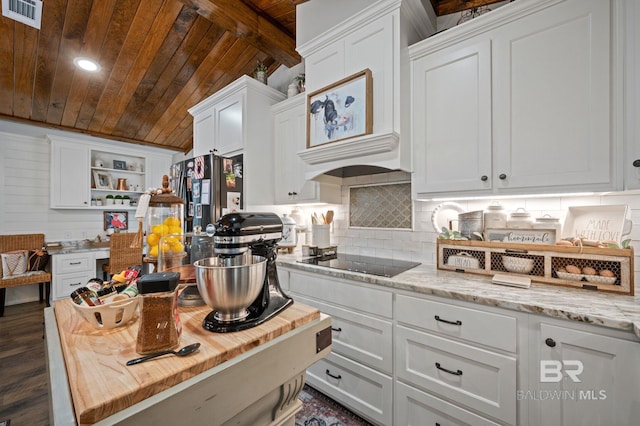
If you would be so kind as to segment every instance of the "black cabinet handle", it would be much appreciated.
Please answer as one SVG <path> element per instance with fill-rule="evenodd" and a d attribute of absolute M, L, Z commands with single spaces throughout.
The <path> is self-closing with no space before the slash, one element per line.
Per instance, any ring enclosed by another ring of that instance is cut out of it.
<path fill-rule="evenodd" d="M 460 376 L 464 373 L 460 370 L 454 371 L 441 367 L 441 364 L 438 362 L 435 363 L 437 369 L 438 369 L 447 373 L 458 376 Z"/>
<path fill-rule="evenodd" d="M 640 159 L 635 159 L 637 160 L 634 160 L 632 164 L 633 164 L 634 167 L 640 167 Z"/>
<path fill-rule="evenodd" d="M 292 192 L 288 192 L 288 195 L 291 196 L 294 194 Z"/>
<path fill-rule="evenodd" d="M 484 175 L 482 176 L 481 177 L 481 181 L 486 181 L 488 180 L 488 176 Z"/>
<path fill-rule="evenodd" d="M 556 346 L 556 342 L 551 338 L 547 338 L 545 341 L 545 344 L 550 347 L 554 347 Z"/>
<path fill-rule="evenodd" d="M 342 378 L 341 375 L 335 375 L 331 374 L 329 369 L 326 369 L 326 370 L 325 374 L 334 379 L 339 380 Z"/>
<path fill-rule="evenodd" d="M 505 174 L 501 174 L 498 176 L 500 180 L 505 180 L 507 177 L 507 175 Z"/>
<path fill-rule="evenodd" d="M 342 330 L 341 328 L 337 328 L 331 327 L 332 331 L 339 332 L 343 331 Z"/>
<path fill-rule="evenodd" d="M 434 317 L 436 321 L 437 321 L 453 325 L 458 325 L 458 326 L 462 325 L 462 322 L 460 320 L 456 320 L 455 322 L 443 319 L 440 318 L 439 315 L 435 315 Z"/>

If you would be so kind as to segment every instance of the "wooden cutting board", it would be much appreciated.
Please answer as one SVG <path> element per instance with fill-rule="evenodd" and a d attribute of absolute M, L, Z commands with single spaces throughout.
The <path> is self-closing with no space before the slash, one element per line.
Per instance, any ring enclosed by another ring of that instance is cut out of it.
<path fill-rule="evenodd" d="M 170 355 L 129 367 L 125 365 L 127 361 L 140 356 L 135 351 L 138 322 L 137 316 L 126 325 L 114 329 L 102 331 L 93 327 L 75 311 L 72 300 L 55 301 L 54 308 L 70 389 L 78 424 L 90 424 L 96 422 L 222 363 L 320 317 L 320 313 L 317 309 L 296 302 L 277 316 L 258 326 L 239 332 L 219 334 L 207 331 L 201 325 L 204 317 L 212 310 L 208 307 L 180 307 L 180 317 L 183 329 L 179 347 L 197 342 L 201 343 L 199 351 L 189 356 L 182 358 Z"/>

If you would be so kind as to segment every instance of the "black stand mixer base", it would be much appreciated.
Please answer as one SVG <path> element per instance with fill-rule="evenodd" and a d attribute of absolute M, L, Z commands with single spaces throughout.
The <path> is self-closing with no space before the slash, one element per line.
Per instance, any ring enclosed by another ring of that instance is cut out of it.
<path fill-rule="evenodd" d="M 210 312 L 203 321 L 203 328 L 209 331 L 219 333 L 223 333 L 240 331 L 254 327 L 267 321 L 288 307 L 293 303 L 293 299 L 279 295 L 274 295 L 272 292 L 270 302 L 266 308 L 262 311 L 251 310 L 248 316 L 237 321 L 223 322 L 215 318 L 216 311 Z"/>

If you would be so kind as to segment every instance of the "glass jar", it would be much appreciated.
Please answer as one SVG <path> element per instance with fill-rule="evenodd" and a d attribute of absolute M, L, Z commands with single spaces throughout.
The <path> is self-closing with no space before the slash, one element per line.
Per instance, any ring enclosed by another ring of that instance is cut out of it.
<path fill-rule="evenodd" d="M 181 332 L 181 326 L 177 301 L 178 295 L 177 291 L 179 278 L 179 274 L 174 272 L 161 272 L 144 275 L 138 282 L 138 289 L 140 293 L 140 315 L 136 346 L 136 353 L 143 354 L 172 349 L 178 346 Z"/>
<path fill-rule="evenodd" d="M 507 214 L 505 211 L 503 206 L 496 202 L 495 202 L 485 208 L 487 209 L 484 212 L 484 227 L 485 231 L 488 229 L 501 229 L 506 228 L 507 224 Z"/>
<path fill-rule="evenodd" d="M 519 208 L 512 212 L 507 222 L 507 228 L 516 229 L 532 229 L 534 221 L 530 213 L 523 208 Z"/>
<path fill-rule="evenodd" d="M 145 251 L 148 257 L 152 259 L 157 259 L 160 248 L 160 240 L 163 236 L 171 234 L 182 234 L 184 225 L 184 200 L 173 194 L 158 194 L 151 196 L 146 215 L 146 243 Z"/>
<path fill-rule="evenodd" d="M 555 242 L 559 241 L 562 237 L 561 233 L 562 227 L 559 218 L 553 217 L 546 213 L 544 216 L 536 218 L 535 222 L 533 225 L 534 229 L 547 229 L 555 231 Z"/>

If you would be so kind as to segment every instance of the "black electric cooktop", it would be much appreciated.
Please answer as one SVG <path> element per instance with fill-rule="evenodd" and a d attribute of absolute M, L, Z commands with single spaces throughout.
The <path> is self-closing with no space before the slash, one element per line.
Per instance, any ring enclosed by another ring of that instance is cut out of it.
<path fill-rule="evenodd" d="M 325 267 L 386 277 L 392 277 L 420 265 L 420 263 L 407 261 L 345 254 L 337 254 L 329 256 L 304 258 L 297 261 L 299 263 L 311 264 Z"/>

